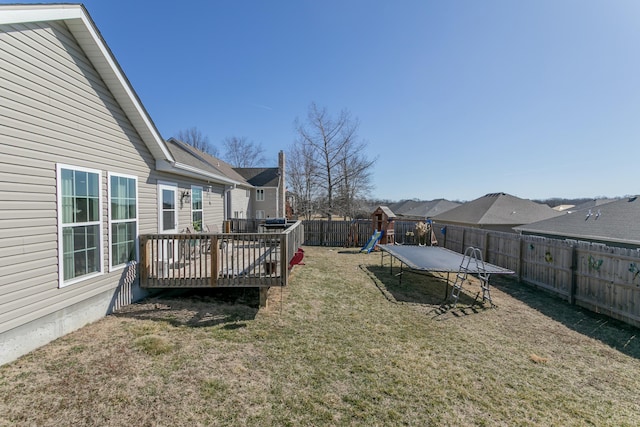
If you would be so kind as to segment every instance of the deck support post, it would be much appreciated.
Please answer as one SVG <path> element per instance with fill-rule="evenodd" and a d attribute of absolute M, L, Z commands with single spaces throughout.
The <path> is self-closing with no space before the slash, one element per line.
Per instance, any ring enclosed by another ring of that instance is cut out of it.
<path fill-rule="evenodd" d="M 148 238 L 145 236 L 141 236 L 139 240 L 139 251 L 141 263 L 139 267 L 140 281 L 143 286 L 147 284 L 149 275 L 149 269 L 151 264 L 147 250 L 147 242 Z"/>
<path fill-rule="evenodd" d="M 259 304 L 260 308 L 267 308 L 267 302 L 269 287 L 260 287 L 259 294 Z"/>

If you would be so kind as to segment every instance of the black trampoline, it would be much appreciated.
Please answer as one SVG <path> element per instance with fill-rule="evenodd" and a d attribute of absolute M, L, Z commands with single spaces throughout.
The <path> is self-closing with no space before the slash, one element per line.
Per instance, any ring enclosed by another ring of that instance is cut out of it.
<path fill-rule="evenodd" d="M 385 254 L 391 257 L 390 268 L 393 274 L 393 259 L 400 261 L 400 271 L 397 275 L 401 279 L 404 272 L 404 265 L 408 266 L 409 271 L 419 273 L 447 273 L 446 281 L 449 285 L 449 273 L 457 273 L 456 281 L 453 285 L 454 290 L 452 295 L 457 302 L 457 295 L 462 288 L 460 280 L 463 271 L 465 281 L 467 273 L 477 276 L 482 282 L 483 298 L 491 302 L 488 282 L 491 274 L 513 274 L 513 271 L 483 261 L 478 250 L 470 247 L 464 255 L 442 247 L 432 246 L 386 245 L 378 245 L 382 252 L 381 266 L 384 262 Z M 477 257 L 469 257 L 469 253 L 475 253 Z M 445 301 L 449 290 L 445 288 Z"/>
<path fill-rule="evenodd" d="M 383 252 L 383 257 L 385 252 L 410 268 L 414 270 L 426 272 L 458 272 L 463 261 L 464 255 L 445 248 L 433 246 L 386 245 L 377 245 Z M 513 271 L 484 262 L 484 271 L 478 271 L 475 264 L 469 264 L 469 273 L 476 274 L 481 272 L 485 272 L 489 274 L 513 274 Z"/>

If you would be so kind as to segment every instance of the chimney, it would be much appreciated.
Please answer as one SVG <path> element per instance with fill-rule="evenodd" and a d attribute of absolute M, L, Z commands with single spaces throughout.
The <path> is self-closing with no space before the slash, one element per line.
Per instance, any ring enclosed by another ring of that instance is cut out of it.
<path fill-rule="evenodd" d="M 280 150 L 278 157 L 279 180 L 278 195 L 278 215 L 281 217 L 286 218 L 286 190 L 285 167 L 285 156 L 284 151 Z"/>

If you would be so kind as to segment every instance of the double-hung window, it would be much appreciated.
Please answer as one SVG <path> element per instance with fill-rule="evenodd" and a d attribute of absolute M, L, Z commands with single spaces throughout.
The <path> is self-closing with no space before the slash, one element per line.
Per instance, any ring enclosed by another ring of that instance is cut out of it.
<path fill-rule="evenodd" d="M 194 230 L 199 232 L 203 230 L 203 187 L 193 186 L 191 188 L 191 201 L 192 219 L 192 223 Z"/>
<path fill-rule="evenodd" d="M 58 216 L 60 266 L 59 267 L 59 286 L 63 287 L 86 278 L 102 273 L 102 255 L 101 232 L 102 228 L 101 205 L 101 172 L 89 169 L 58 164 L 57 169 Z"/>
<path fill-rule="evenodd" d="M 137 177 L 111 173 L 109 176 L 109 225 L 110 270 L 124 266 L 129 263 L 137 260 L 138 211 L 137 188 Z"/>
<path fill-rule="evenodd" d="M 257 189 L 256 192 L 256 201 L 263 201 L 265 200 L 265 196 L 264 189 Z"/>

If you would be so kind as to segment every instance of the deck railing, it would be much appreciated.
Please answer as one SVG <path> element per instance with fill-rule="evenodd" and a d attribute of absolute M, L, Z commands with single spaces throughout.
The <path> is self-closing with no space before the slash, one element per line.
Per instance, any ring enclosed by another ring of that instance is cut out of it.
<path fill-rule="evenodd" d="M 148 234 L 140 236 L 141 272 L 141 286 L 145 288 L 191 288 L 214 287 L 261 287 L 286 286 L 288 282 L 289 263 L 302 243 L 304 234 L 302 221 L 287 225 L 287 229 L 263 233 L 176 234 Z"/>

